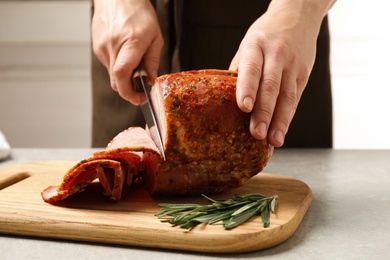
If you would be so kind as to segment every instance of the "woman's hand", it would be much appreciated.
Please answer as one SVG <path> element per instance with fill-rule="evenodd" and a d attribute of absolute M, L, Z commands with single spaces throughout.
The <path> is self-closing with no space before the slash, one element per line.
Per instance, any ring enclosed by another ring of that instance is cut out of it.
<path fill-rule="evenodd" d="M 263 139 L 267 137 L 272 145 L 279 147 L 283 145 L 284 139 L 306 85 L 314 63 L 316 50 L 316 42 L 321 22 L 326 13 L 326 9 L 320 14 L 315 12 L 306 5 L 298 6 L 298 1 L 279 1 L 273 0 L 267 12 L 254 22 L 247 32 L 237 52 L 230 65 L 230 69 L 238 71 L 236 98 L 238 106 L 245 112 L 252 112 L 250 126 L 251 134 L 258 139 Z"/>
<path fill-rule="evenodd" d="M 135 105 L 139 105 L 145 101 L 145 95 L 135 92 L 132 87 L 131 78 L 134 70 L 143 58 L 146 70 L 149 76 L 149 81 L 153 82 L 157 75 L 159 65 L 160 55 L 163 44 L 163 40 L 155 11 L 149 0 L 130 0 L 126 1 L 104 0 L 95 0 L 95 9 L 92 21 L 92 40 L 93 50 L 98 58 L 107 69 L 109 73 L 111 82 L 111 87 L 118 92 L 121 97 L 129 101 Z"/>

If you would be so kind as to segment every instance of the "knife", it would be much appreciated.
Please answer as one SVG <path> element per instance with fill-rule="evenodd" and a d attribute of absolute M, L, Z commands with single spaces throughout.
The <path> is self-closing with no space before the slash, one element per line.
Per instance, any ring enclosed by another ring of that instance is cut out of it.
<path fill-rule="evenodd" d="M 150 93 L 152 87 L 148 83 L 148 77 L 142 61 L 134 71 L 132 78 L 133 88 L 136 92 L 140 93 L 144 92 L 146 96 L 146 103 L 140 105 L 145 121 L 149 129 L 151 136 L 153 140 L 156 144 L 159 149 L 162 156 L 165 161 L 166 159 L 164 149 L 161 132 L 158 126 L 157 120 L 154 109 L 152 105 Z"/>

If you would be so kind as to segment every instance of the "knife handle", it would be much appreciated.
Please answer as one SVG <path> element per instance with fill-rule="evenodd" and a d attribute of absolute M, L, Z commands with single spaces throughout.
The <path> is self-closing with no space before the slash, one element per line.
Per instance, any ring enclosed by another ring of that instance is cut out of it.
<path fill-rule="evenodd" d="M 141 61 L 137 68 L 134 70 L 132 78 L 132 86 L 135 91 L 139 93 L 145 92 L 144 91 L 141 80 L 142 82 L 143 80 L 144 84 L 148 82 L 148 77 L 142 61 Z"/>

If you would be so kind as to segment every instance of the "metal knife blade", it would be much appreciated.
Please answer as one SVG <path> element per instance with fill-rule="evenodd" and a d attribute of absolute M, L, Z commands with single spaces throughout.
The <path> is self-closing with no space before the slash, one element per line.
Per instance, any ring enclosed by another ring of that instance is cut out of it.
<path fill-rule="evenodd" d="M 140 105 L 145 121 L 149 129 L 151 136 L 153 140 L 156 144 L 159 149 L 162 156 L 164 160 L 166 160 L 163 142 L 161 133 L 158 124 L 154 109 L 152 105 L 150 93 L 152 87 L 148 83 L 148 77 L 142 61 L 134 71 L 132 79 L 133 81 L 133 89 L 137 92 L 144 92 L 146 96 L 146 103 Z"/>

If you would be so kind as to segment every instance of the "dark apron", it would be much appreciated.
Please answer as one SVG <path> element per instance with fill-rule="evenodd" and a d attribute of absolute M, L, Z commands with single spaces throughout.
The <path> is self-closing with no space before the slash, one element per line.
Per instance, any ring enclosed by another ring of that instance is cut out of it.
<path fill-rule="evenodd" d="M 165 44 L 162 52 L 159 74 L 196 69 L 203 69 L 212 68 L 227 69 L 241 41 L 250 25 L 265 12 L 270 1 L 248 0 L 240 2 L 236 0 L 158 0 L 154 2 L 163 34 Z M 330 49 L 328 25 L 327 18 L 325 18 L 317 42 L 317 49 L 316 60 L 307 86 L 304 92 L 286 137 L 284 147 L 332 147 L 332 105 L 329 54 Z M 145 123 L 139 108 L 122 99 L 118 94 L 111 89 L 107 71 L 92 52 L 92 78 L 93 114 L 92 147 L 105 147 L 110 140 L 117 134 L 130 126 L 136 125 L 144 127 Z"/>

